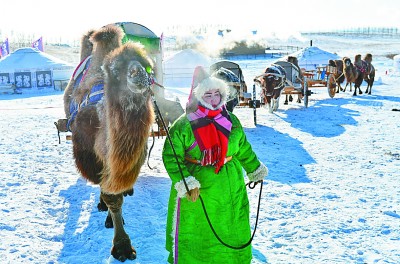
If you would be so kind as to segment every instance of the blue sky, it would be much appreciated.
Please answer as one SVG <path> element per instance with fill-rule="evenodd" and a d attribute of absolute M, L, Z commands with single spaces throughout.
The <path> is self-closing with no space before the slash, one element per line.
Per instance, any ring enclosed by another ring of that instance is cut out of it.
<path fill-rule="evenodd" d="M 67 38 L 78 38 L 90 28 L 97 28 L 112 22 L 130 21 L 142 24 L 153 30 L 156 34 L 160 34 L 168 28 L 177 25 L 228 25 L 234 29 L 241 30 L 250 30 L 288 32 L 337 29 L 360 27 L 400 27 L 400 3 L 396 0 L 371 1 L 349 0 L 338 0 L 329 2 L 320 0 L 296 1 L 291 0 L 283 1 L 266 1 L 262 0 L 244 1 L 238 4 L 233 1 L 221 0 L 188 1 L 180 0 L 114 1 L 110 2 L 71 0 L 62 2 L 50 0 L 39 0 L 35 1 L 21 0 L 13 0 L 2 6 L 0 21 L 1 38 L 11 35 L 11 30 L 15 33 L 31 34 L 35 37 L 44 36 L 48 38 L 62 37 Z"/>

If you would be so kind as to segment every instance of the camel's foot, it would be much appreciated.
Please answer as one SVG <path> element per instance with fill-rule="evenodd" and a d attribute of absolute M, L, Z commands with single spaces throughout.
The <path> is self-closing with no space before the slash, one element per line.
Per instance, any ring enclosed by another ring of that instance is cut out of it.
<path fill-rule="evenodd" d="M 356 90 L 355 92 L 354 90 L 353 96 L 357 96 Z"/>
<path fill-rule="evenodd" d="M 301 99 L 299 97 L 297 100 L 297 103 L 301 103 Z"/>
<path fill-rule="evenodd" d="M 288 101 L 286 100 L 285 99 L 284 105 L 288 105 Z"/>
<path fill-rule="evenodd" d="M 129 238 L 125 238 L 115 242 L 111 250 L 111 255 L 116 259 L 122 262 L 123 262 L 128 259 L 132 260 L 136 259 L 136 251 L 132 245 L 131 246 L 131 242 Z"/>
<path fill-rule="evenodd" d="M 342 92 L 346 91 L 341 87 L 340 86 L 340 91 L 344 91 Z"/>
<path fill-rule="evenodd" d="M 359 92 L 360 95 L 363 94 L 363 93 L 360 89 Z"/>

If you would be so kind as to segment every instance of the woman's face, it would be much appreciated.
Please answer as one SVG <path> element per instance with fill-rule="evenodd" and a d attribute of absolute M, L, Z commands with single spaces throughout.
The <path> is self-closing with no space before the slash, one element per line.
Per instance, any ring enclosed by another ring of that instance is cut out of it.
<path fill-rule="evenodd" d="M 212 89 L 208 91 L 201 97 L 207 103 L 213 106 L 214 108 L 218 106 L 221 101 L 221 95 L 218 89 Z"/>

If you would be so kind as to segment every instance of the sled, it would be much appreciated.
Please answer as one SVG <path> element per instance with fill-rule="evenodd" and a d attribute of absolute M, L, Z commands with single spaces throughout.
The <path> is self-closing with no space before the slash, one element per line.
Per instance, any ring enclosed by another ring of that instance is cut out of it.
<path fill-rule="evenodd" d="M 300 76 L 300 70 L 297 66 L 290 62 L 286 61 L 278 61 L 273 64 L 281 65 L 285 70 L 286 79 L 284 87 L 281 94 L 287 95 L 286 96 L 285 104 L 288 104 L 288 101 L 292 101 L 293 99 L 292 95 L 297 95 L 298 97 L 297 102 L 300 103 L 302 98 L 305 107 L 308 107 L 308 98 L 311 94 L 309 90 L 309 86 L 307 82 L 304 81 L 304 76 L 302 79 Z"/>
<path fill-rule="evenodd" d="M 237 91 L 237 95 L 238 105 L 240 106 L 244 106 L 249 104 L 249 99 L 250 101 L 251 96 L 247 91 L 247 86 L 245 82 L 243 73 L 240 67 L 237 63 L 231 61 L 225 60 L 214 63 L 210 67 L 210 73 L 212 73 L 216 71 L 221 68 L 224 68 L 232 72 L 234 75 L 228 77 L 229 81 L 228 85 L 229 84 L 232 85 L 236 90 Z"/>

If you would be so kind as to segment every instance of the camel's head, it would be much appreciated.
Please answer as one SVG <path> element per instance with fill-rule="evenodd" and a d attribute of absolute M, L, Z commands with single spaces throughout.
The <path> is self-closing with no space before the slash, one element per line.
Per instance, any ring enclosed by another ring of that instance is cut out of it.
<path fill-rule="evenodd" d="M 355 63 L 361 61 L 361 54 L 357 54 L 358 55 L 355 55 L 354 63 L 355 61 Z"/>
<path fill-rule="evenodd" d="M 373 62 L 372 61 L 372 54 L 371 53 L 367 53 L 364 58 L 365 61 L 369 63 Z"/>
<path fill-rule="evenodd" d="M 343 60 L 345 67 L 349 67 L 352 66 L 352 63 L 350 58 L 345 57 L 344 59 L 343 57 Z"/>
<path fill-rule="evenodd" d="M 124 45 L 116 49 L 107 56 L 104 61 L 103 68 L 105 75 L 106 86 L 111 88 L 113 93 L 119 96 L 131 97 L 140 94 L 150 94 L 150 87 L 153 82 L 153 63 L 147 54 L 143 46 L 137 43 L 128 42 Z"/>

